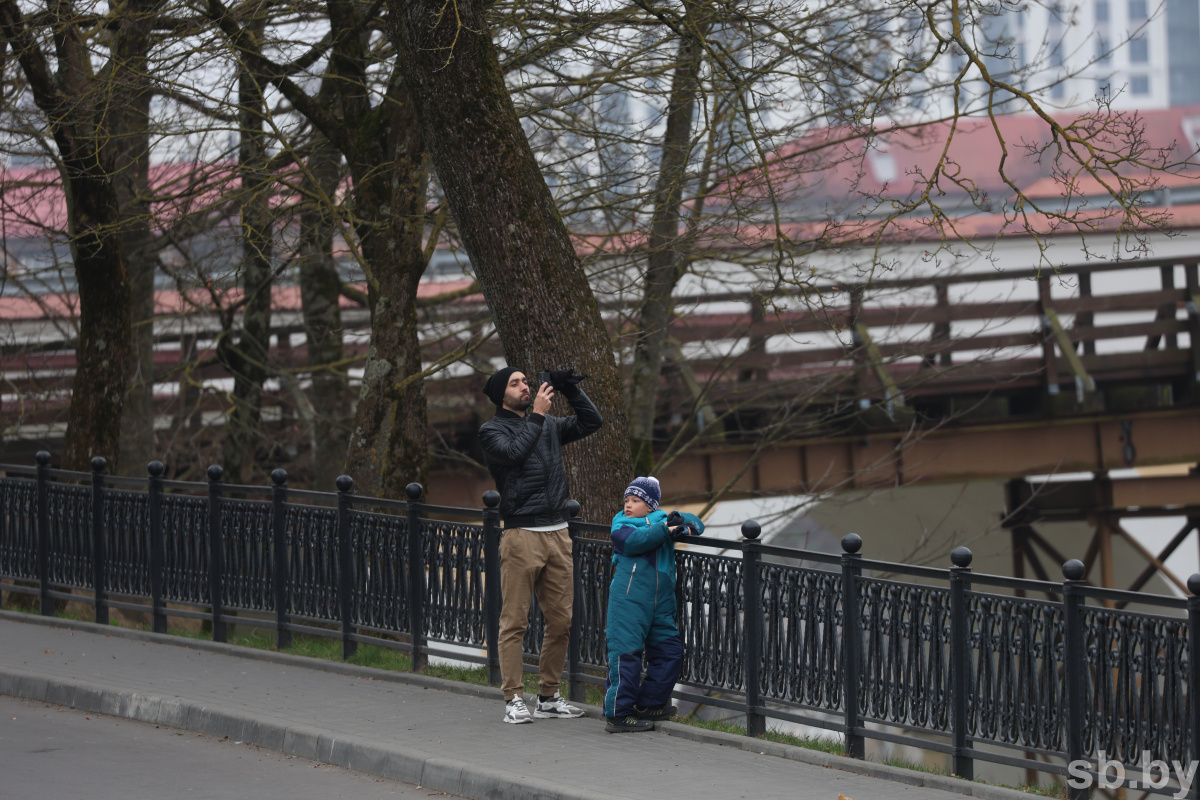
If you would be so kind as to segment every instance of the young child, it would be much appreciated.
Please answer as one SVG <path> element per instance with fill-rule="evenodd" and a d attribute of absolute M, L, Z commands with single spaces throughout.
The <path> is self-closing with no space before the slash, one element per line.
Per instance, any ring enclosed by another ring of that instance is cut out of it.
<path fill-rule="evenodd" d="M 653 730 L 655 720 L 667 720 L 677 709 L 668 702 L 681 670 L 683 647 L 676 623 L 674 541 L 679 538 L 702 533 L 705 525 L 694 515 L 674 511 L 669 515 L 657 509 L 662 495 L 659 484 L 654 477 L 636 477 L 625 491 L 623 510 L 614 516 L 610 532 L 614 549 L 614 574 L 609 593 L 607 624 L 608 671 L 604 708 L 609 733 Z M 643 678 L 643 656 L 647 664 Z"/>

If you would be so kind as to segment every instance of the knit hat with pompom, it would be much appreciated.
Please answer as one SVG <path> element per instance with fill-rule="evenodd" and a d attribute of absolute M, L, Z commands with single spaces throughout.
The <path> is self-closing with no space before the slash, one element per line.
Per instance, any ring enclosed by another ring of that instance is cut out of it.
<path fill-rule="evenodd" d="M 661 497 L 661 491 L 659 482 L 655 477 L 636 477 L 625 491 L 623 497 L 632 495 L 644 501 L 649 507 L 651 511 L 657 510 Z"/>

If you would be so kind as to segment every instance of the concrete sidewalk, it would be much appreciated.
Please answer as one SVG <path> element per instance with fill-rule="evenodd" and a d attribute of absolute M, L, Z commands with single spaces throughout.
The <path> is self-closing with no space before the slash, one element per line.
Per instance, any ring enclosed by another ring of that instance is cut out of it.
<path fill-rule="evenodd" d="M 795 798 L 873 800 L 953 800 L 965 794 L 995 800 L 1031 797 L 1019 792 L 667 723 L 654 733 L 606 735 L 602 719 L 541 720 L 529 725 L 504 725 L 500 690 L 180 638 L 0 612 L 0 693 L 220 736 L 467 797 L 591 800 L 602 798 Z"/>

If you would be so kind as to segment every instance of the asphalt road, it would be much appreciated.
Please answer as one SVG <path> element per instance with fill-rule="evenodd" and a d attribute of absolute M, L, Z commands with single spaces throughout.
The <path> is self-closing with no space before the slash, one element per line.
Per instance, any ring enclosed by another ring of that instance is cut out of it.
<path fill-rule="evenodd" d="M 264 800 L 422 800 L 449 795 L 224 739 L 55 706 L 0 696 L 0 799 L 5 800 L 151 800 L 225 800 L 229 798 Z"/>

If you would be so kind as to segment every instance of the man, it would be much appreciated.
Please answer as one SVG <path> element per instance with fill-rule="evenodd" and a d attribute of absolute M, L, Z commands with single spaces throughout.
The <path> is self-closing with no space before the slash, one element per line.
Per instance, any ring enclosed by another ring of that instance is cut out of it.
<path fill-rule="evenodd" d="M 535 718 L 570 718 L 582 716 L 582 710 L 567 703 L 558 689 L 564 666 L 572 617 L 573 567 L 565 504 L 568 498 L 568 482 L 560 448 L 600 429 L 603 420 L 597 408 L 577 385 L 585 376 L 575 375 L 572 370 L 557 370 L 533 394 L 524 373 L 509 366 L 491 376 L 482 390 L 498 408 L 495 417 L 482 425 L 478 436 L 501 498 L 500 511 L 505 526 L 500 546 L 502 605 L 498 649 L 506 707 L 504 723 L 530 723 Z M 535 592 L 546 622 L 541 654 L 539 696 L 531 713 L 523 698 L 523 640 L 527 629 L 530 598 Z M 548 415 L 556 387 L 576 411 L 573 417 L 559 418 Z"/>

